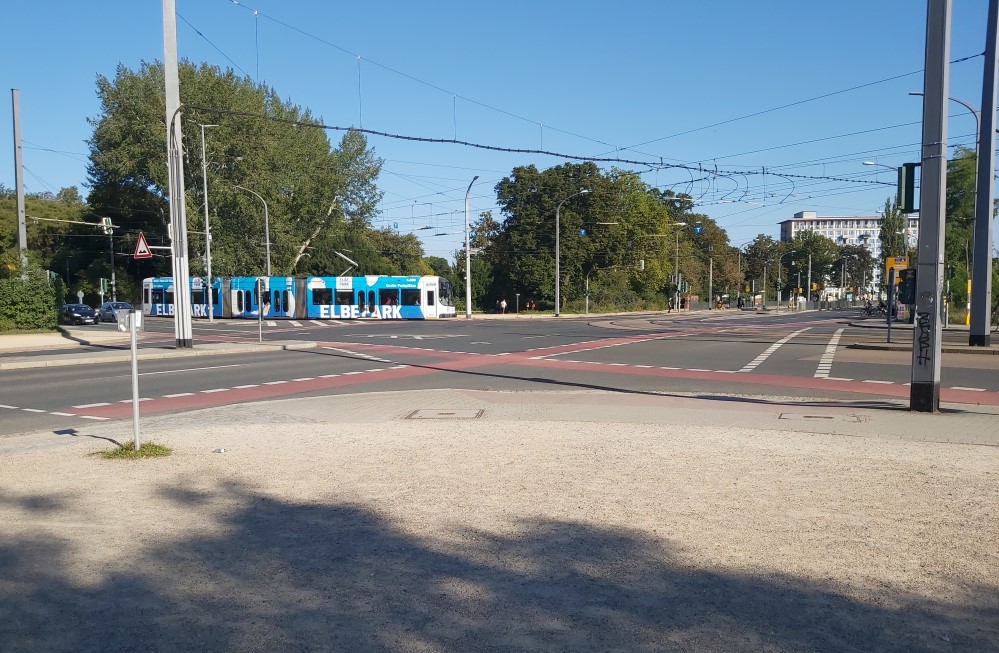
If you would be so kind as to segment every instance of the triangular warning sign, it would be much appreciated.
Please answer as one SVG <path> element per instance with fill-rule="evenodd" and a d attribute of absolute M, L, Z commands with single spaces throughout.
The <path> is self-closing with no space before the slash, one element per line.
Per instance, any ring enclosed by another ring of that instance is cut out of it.
<path fill-rule="evenodd" d="M 136 248 L 133 256 L 137 259 L 151 258 L 152 254 L 147 244 L 143 234 L 140 232 L 137 239 Z"/>

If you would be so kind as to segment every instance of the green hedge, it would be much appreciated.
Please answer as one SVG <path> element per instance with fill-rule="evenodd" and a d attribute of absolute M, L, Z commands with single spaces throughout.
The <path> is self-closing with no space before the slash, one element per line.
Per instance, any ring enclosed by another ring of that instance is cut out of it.
<path fill-rule="evenodd" d="M 55 289 L 49 281 L 45 271 L 29 264 L 27 268 L 12 269 L 8 268 L 0 282 L 0 331 L 24 331 L 55 330 L 58 318 Z"/>

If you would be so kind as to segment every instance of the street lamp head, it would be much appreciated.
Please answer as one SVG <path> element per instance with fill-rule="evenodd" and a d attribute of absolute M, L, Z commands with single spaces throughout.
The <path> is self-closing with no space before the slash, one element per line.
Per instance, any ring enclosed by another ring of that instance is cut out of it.
<path fill-rule="evenodd" d="M 679 227 L 686 226 L 689 224 L 685 222 L 674 222 L 673 225 Z"/>
<path fill-rule="evenodd" d="M 590 189 L 581 189 L 579 192 L 579 194 L 587 194 L 591 192 Z"/>

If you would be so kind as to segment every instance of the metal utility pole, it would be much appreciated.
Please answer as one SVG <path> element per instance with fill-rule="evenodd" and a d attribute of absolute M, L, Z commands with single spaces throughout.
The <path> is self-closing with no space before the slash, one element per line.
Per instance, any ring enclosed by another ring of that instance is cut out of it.
<path fill-rule="evenodd" d="M 808 304 L 811 303 L 812 281 L 812 256 L 809 252 L 808 261 L 807 284 L 807 290 L 806 288 L 807 296 L 806 309 L 808 308 Z"/>
<path fill-rule="evenodd" d="M 477 174 L 470 183 L 465 195 L 465 288 L 466 320 L 472 318 L 470 264 L 471 259 L 470 242 L 469 217 L 469 198 L 471 187 L 479 177 Z"/>
<path fill-rule="evenodd" d="M 207 287 L 205 291 L 207 293 L 206 298 L 206 305 L 209 323 L 213 323 L 213 302 L 212 279 L 211 252 L 211 238 L 209 218 L 207 173 L 206 160 L 206 150 L 205 129 L 219 126 L 212 124 L 200 124 L 201 130 L 203 182 L 204 215 L 205 229 Z"/>
<path fill-rule="evenodd" d="M 709 277 L 708 288 L 709 310 L 713 309 L 715 305 L 713 293 L 713 257 L 709 257 Z"/>
<path fill-rule="evenodd" d="M 25 201 L 23 182 L 23 170 L 21 136 L 20 129 L 19 94 L 18 89 L 12 89 L 12 103 L 14 150 L 16 205 L 18 225 L 18 242 L 22 267 L 27 267 L 27 247 Z"/>
<path fill-rule="evenodd" d="M 180 114 L 179 79 L 177 53 L 175 0 L 163 0 L 165 109 L 167 132 L 167 148 L 171 226 L 171 250 L 174 286 L 174 319 L 176 343 L 177 348 L 193 348 L 190 281 L 188 259 L 185 201 L 182 148 L 182 135 Z"/>
<path fill-rule="evenodd" d="M 995 120 L 997 89 L 997 37 L 999 33 L 999 0 L 989 0 L 981 111 L 979 124 L 976 203 L 973 246 L 973 268 L 970 272 L 972 283 L 969 346 L 989 346 L 992 290 L 992 262 L 995 155 Z"/>
<path fill-rule="evenodd" d="M 910 396 L 910 410 L 924 412 L 938 412 L 940 395 L 942 319 L 941 295 L 943 270 L 945 199 L 946 195 L 947 129 L 951 8 L 951 0 L 927 0 L 921 164 L 920 221 L 918 244 L 918 266 Z"/>

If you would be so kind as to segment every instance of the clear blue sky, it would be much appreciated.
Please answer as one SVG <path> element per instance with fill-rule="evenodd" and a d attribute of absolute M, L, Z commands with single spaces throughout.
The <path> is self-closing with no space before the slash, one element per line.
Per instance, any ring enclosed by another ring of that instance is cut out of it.
<path fill-rule="evenodd" d="M 642 171 L 645 182 L 699 197 L 697 209 L 720 222 L 737 246 L 762 233 L 778 236 L 777 223 L 804 209 L 827 215 L 873 215 L 893 192 L 894 172 L 860 163 L 868 159 L 892 166 L 919 159 L 921 101 L 907 92 L 922 90 L 926 3 L 911 0 L 763 1 L 503 2 L 334 2 L 310 0 L 177 0 L 179 54 L 195 62 L 206 61 L 265 82 L 330 125 L 353 126 L 411 136 L 458 139 L 494 146 L 690 165 L 746 173 L 689 183 L 701 173 L 618 164 L 620 168 Z M 85 196 L 88 119 L 97 117 L 96 76 L 113 77 L 118 64 L 131 68 L 163 57 L 161 2 L 91 1 L 8 2 L 0 48 L 4 99 L 0 104 L 0 182 L 14 187 L 10 88 L 19 88 L 26 189 L 33 193 L 76 185 Z M 475 174 L 481 177 L 472 191 L 471 215 L 494 207 L 494 185 L 515 166 L 533 163 L 543 169 L 566 161 L 556 156 L 489 152 L 451 144 L 418 144 L 372 136 L 368 142 L 386 162 L 378 185 L 386 192 L 376 227 L 398 223 L 400 231 L 418 233 L 428 254 L 450 258 L 463 240 L 464 191 Z M 987 0 L 954 1 L 951 60 L 980 54 L 984 49 Z M 983 56 L 952 65 L 950 95 L 980 106 Z M 949 143 L 974 147 L 974 119 L 962 106 L 950 102 Z M 884 186 L 818 179 L 780 178 L 779 174 L 889 182 Z"/>

